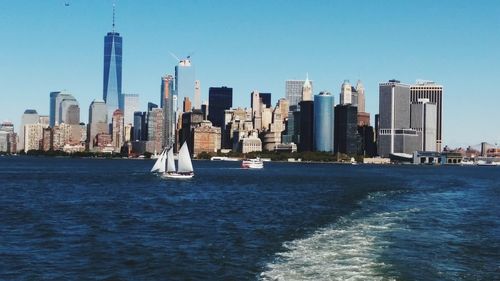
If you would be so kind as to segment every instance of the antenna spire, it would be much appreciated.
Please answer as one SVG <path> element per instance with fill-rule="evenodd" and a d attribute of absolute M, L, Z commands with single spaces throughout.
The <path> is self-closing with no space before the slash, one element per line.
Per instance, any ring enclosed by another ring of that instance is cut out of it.
<path fill-rule="evenodd" d="M 113 15 L 112 28 L 113 34 L 115 30 L 115 4 L 113 0 Z"/>

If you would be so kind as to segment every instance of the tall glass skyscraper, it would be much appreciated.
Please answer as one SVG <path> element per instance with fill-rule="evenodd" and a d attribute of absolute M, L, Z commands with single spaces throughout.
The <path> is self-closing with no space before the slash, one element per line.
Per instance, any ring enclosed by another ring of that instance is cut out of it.
<path fill-rule="evenodd" d="M 321 92 L 320 94 L 314 96 L 314 147 L 315 151 L 333 152 L 334 136 L 334 96 L 327 92 Z"/>
<path fill-rule="evenodd" d="M 114 6 L 113 9 L 113 30 L 104 37 L 104 61 L 103 84 L 103 98 L 106 103 L 107 109 L 108 122 L 110 122 L 114 111 L 120 107 L 120 98 L 122 91 L 122 38 L 119 33 L 115 32 L 114 27 L 115 27 L 114 20 Z"/>
<path fill-rule="evenodd" d="M 175 92 L 177 95 L 177 101 L 183 101 L 185 97 L 193 98 L 195 90 L 195 70 L 191 63 L 189 55 L 187 58 L 180 61 L 178 65 L 175 66 Z M 173 109 L 178 110 L 177 107 Z"/>
<path fill-rule="evenodd" d="M 161 88 L 161 102 L 163 110 L 164 124 L 164 128 L 163 135 L 164 136 L 163 145 L 164 147 L 168 148 L 172 147 L 175 143 L 176 135 L 176 117 L 175 106 L 177 102 L 177 96 L 174 90 L 174 79 L 172 75 L 166 75 L 162 77 Z"/>

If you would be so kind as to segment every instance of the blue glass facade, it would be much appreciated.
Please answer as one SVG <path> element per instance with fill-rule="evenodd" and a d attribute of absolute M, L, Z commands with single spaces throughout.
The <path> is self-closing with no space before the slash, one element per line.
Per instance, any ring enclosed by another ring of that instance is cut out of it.
<path fill-rule="evenodd" d="M 190 100 L 193 100 L 194 95 L 195 83 L 195 71 L 189 59 L 186 59 L 179 62 L 179 63 L 175 68 L 175 92 L 177 95 L 177 101 L 183 101 L 185 97 L 189 97 Z M 176 112 L 178 106 L 174 105 Z"/>
<path fill-rule="evenodd" d="M 315 151 L 333 152 L 334 136 L 334 96 L 327 92 L 322 92 L 318 95 L 314 96 L 314 147 Z"/>
<path fill-rule="evenodd" d="M 121 98 L 120 98 L 122 91 L 122 38 L 118 32 L 109 32 L 104 38 L 104 61 L 103 84 L 103 98 L 106 103 L 107 108 L 108 120 L 109 122 L 114 111 L 120 108 L 123 110 L 123 105 L 120 104 Z"/>

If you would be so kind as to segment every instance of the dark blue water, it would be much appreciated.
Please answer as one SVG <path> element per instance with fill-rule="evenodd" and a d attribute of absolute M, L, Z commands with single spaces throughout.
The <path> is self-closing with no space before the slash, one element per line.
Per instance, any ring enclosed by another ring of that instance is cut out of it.
<path fill-rule="evenodd" d="M 0 280 L 354 280 L 500 280 L 500 168 L 490 167 L 355 166 L 327 164 L 267 163 L 265 169 L 258 171 L 238 169 L 239 162 L 194 161 L 196 177 L 186 181 L 163 180 L 149 173 L 153 161 L 48 158 L 0 157 Z"/>

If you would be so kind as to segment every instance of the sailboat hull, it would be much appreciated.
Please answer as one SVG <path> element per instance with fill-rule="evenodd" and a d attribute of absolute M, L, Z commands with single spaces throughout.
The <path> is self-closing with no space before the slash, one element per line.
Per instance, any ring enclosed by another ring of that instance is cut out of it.
<path fill-rule="evenodd" d="M 194 175 L 193 173 L 189 174 L 185 174 L 171 173 L 165 173 L 161 176 L 165 178 L 178 179 L 189 179 L 193 177 Z"/>

